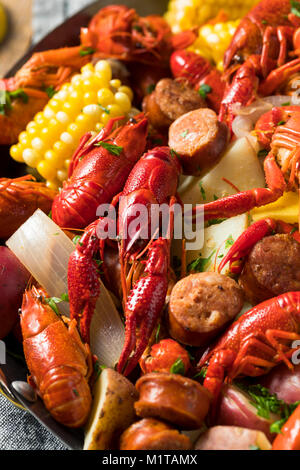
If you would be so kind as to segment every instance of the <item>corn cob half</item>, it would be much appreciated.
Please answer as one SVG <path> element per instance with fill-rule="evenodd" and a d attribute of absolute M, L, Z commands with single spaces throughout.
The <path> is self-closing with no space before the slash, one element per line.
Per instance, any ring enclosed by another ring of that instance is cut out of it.
<path fill-rule="evenodd" d="M 68 167 L 73 153 L 78 146 L 81 136 L 90 131 L 99 131 L 107 123 L 110 118 L 125 115 L 130 111 L 133 94 L 131 88 L 122 85 L 120 79 L 112 79 L 112 72 L 109 62 L 103 60 L 98 62 L 95 66 L 88 64 L 81 69 L 81 74 L 73 76 L 70 83 L 64 84 L 58 93 L 53 96 L 42 112 L 39 112 L 27 126 L 26 130 L 19 135 L 19 142 L 10 148 L 10 154 L 13 159 L 20 162 L 24 162 L 30 167 L 35 168 L 46 181 L 47 186 L 57 190 L 67 178 Z"/>

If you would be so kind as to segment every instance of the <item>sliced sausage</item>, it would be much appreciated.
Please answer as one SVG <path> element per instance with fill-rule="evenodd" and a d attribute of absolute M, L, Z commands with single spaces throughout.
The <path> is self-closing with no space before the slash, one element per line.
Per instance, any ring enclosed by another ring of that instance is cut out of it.
<path fill-rule="evenodd" d="M 132 425 L 122 434 L 120 442 L 120 450 L 188 450 L 192 449 L 192 444 L 189 438 L 185 435 L 179 433 L 179 431 L 164 423 L 155 419 L 147 418 L 135 423 Z"/>
<path fill-rule="evenodd" d="M 164 78 L 158 82 L 153 93 L 145 98 L 143 105 L 144 111 L 148 113 L 148 117 L 151 124 L 158 129 L 163 129 L 169 127 L 171 123 L 184 114 L 190 111 L 207 106 L 206 105 L 204 99 L 191 87 L 186 83 L 173 80 L 169 78 Z"/>
<path fill-rule="evenodd" d="M 136 387 L 140 395 L 139 399 L 135 404 L 135 409 L 138 416 L 145 417 L 153 417 L 162 419 L 174 424 L 178 427 L 184 429 L 198 429 L 201 425 L 209 410 L 211 395 L 209 391 L 195 381 L 177 374 L 159 373 L 154 372 L 143 376 L 136 382 Z"/>
<path fill-rule="evenodd" d="M 177 119 L 169 128 L 169 147 L 173 149 L 180 156 L 183 169 L 185 174 L 202 176 L 220 160 L 229 140 L 229 134 L 227 126 L 223 123 L 219 122 L 216 114 L 213 110 L 206 108 L 202 108 L 187 113 Z"/>
<path fill-rule="evenodd" d="M 276 234 L 264 238 L 255 244 L 249 255 L 239 280 L 239 282 L 245 292 L 247 300 L 251 303 L 256 304 L 268 299 L 290 291 L 300 291 L 300 244 L 290 234 Z"/>
<path fill-rule="evenodd" d="M 206 431 L 198 440 L 195 446 L 195 450 L 271 450 L 271 445 L 263 432 L 234 426 L 214 426 Z"/>
<path fill-rule="evenodd" d="M 240 311 L 243 305 L 243 291 L 233 279 L 221 274 L 210 272 L 204 272 L 202 273 L 192 274 L 180 280 L 175 286 L 171 294 L 169 305 L 168 314 L 169 332 L 173 338 L 182 343 L 193 346 L 204 346 L 222 330 Z"/>

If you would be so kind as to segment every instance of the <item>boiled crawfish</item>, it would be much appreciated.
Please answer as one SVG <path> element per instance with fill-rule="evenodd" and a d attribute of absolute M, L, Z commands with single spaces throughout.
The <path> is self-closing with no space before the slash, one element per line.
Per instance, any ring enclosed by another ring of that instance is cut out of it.
<path fill-rule="evenodd" d="M 123 5 L 111 5 L 101 9 L 92 19 L 88 27 L 81 30 L 81 44 L 87 48 L 94 48 L 96 58 L 105 58 L 109 57 L 127 61 L 135 61 L 139 63 L 162 66 L 167 65 L 171 54 L 173 50 L 186 47 L 193 43 L 196 39 L 196 35 L 194 31 L 188 31 L 175 35 L 173 35 L 167 22 L 160 15 L 152 15 L 145 17 L 140 17 L 135 10 Z"/>
<path fill-rule="evenodd" d="M 54 419 L 66 426 L 73 428 L 81 427 L 87 420 L 91 407 L 92 400 L 90 388 L 88 382 L 92 369 L 91 354 L 88 346 L 82 343 L 77 329 L 75 320 L 65 322 L 44 302 L 47 295 L 45 290 L 34 288 L 25 292 L 22 305 L 21 324 L 23 339 L 23 345 L 26 362 L 31 375 L 29 381 L 38 392 Z"/>
<path fill-rule="evenodd" d="M 285 363 L 289 368 L 293 368 L 290 358 L 295 349 L 292 348 L 292 342 L 300 339 L 300 292 L 289 292 L 268 300 L 256 306 L 243 315 L 229 327 L 213 347 L 208 349 L 201 359 L 198 365 L 201 369 L 208 361 L 208 366 L 204 382 L 204 386 L 211 392 L 216 401 L 220 393 L 225 378 L 228 383 L 240 376 L 246 376 L 255 377 L 265 374 L 272 368 L 281 362 Z"/>
<path fill-rule="evenodd" d="M 151 208 L 153 204 L 168 204 L 170 209 L 170 221 L 169 234 L 172 234 L 172 207 L 175 202 L 175 197 L 181 168 L 176 156 L 172 153 L 168 147 L 159 147 L 149 151 L 140 159 L 131 172 L 126 183 L 119 202 L 118 221 L 119 254 L 121 269 L 124 311 L 126 321 L 125 344 L 118 365 L 118 371 L 128 375 L 137 364 L 148 343 L 150 337 L 164 305 L 168 287 L 168 281 L 170 266 L 170 237 L 163 236 L 159 226 L 156 231 L 157 239 L 149 233 L 151 218 Z M 70 309 L 72 318 L 80 318 L 80 330 L 84 339 L 88 340 L 90 324 L 99 292 L 98 272 L 96 263 L 93 259 L 100 247 L 100 254 L 103 261 L 104 242 L 96 237 L 98 220 L 87 228 L 74 253 L 70 256 L 68 274 L 68 289 L 70 301 Z M 127 234 L 127 229 L 136 217 L 136 208 L 138 204 L 146 208 L 148 214 L 147 225 L 136 230 L 134 234 Z M 140 275 L 138 279 L 132 286 L 133 274 L 138 271 Z M 144 227 L 148 234 L 147 240 L 140 236 Z M 119 201 L 114 200 L 114 206 Z"/>
<path fill-rule="evenodd" d="M 7 239 L 39 208 L 47 214 L 50 212 L 52 206 L 53 200 L 56 196 L 56 192 L 46 187 L 45 183 L 38 183 L 30 174 L 16 179 L 0 178 L 0 216 L 1 220 L 0 233 L 0 238 Z"/>
<path fill-rule="evenodd" d="M 81 67 L 91 60 L 92 54 L 80 56 L 81 46 L 78 47 L 58 49 L 35 53 L 16 74 L 14 77 L 0 80 L 0 90 L 10 93 L 12 98 L 11 105 L 4 107 L 5 113 L 0 115 L 0 145 L 10 145 L 15 143 L 20 133 L 37 112 L 43 109 L 49 99 L 47 89 L 57 91 L 74 73 L 78 73 Z M 14 99 L 14 92 L 22 90 L 22 94 L 18 98 Z"/>
<path fill-rule="evenodd" d="M 55 198 L 52 209 L 53 220 L 62 227 L 69 228 L 85 228 L 96 219 L 96 213 L 99 205 L 111 202 L 116 195 L 121 192 L 128 176 L 134 165 L 145 150 L 147 133 L 147 118 L 142 114 L 112 132 L 113 126 L 118 119 L 112 119 L 100 133 L 94 137 L 89 133 L 82 137 L 79 147 L 72 159 L 69 169 L 69 179 L 64 183 L 63 188 L 59 195 Z M 118 157 L 104 145 L 109 144 L 111 149 L 120 149 Z"/>
<path fill-rule="evenodd" d="M 219 118 L 231 126 L 234 115 L 234 105 L 239 104 L 245 106 L 253 100 L 256 94 L 263 96 L 271 95 L 285 85 L 289 79 L 300 71 L 300 60 L 297 56 L 299 51 L 299 34 L 300 18 L 291 12 L 291 5 L 290 0 L 263 0 L 254 7 L 242 20 L 236 31 L 229 47 L 224 56 L 224 69 L 228 84 L 222 103 Z"/>

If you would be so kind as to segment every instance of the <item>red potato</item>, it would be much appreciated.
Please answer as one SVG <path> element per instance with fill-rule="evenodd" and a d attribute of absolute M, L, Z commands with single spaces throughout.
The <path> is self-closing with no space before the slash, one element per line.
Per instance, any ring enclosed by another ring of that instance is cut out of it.
<path fill-rule="evenodd" d="M 26 269 L 19 261 L 13 253 L 6 247 L 0 245 L 0 339 L 4 338 L 14 327 L 18 318 L 18 310 L 21 306 L 23 293 L 30 277 L 30 273 Z"/>
<path fill-rule="evenodd" d="M 199 438 L 195 445 L 195 450 L 271 450 L 271 445 L 267 438 L 263 432 L 234 426 L 216 426 L 209 429 L 203 434 Z"/>
<path fill-rule="evenodd" d="M 259 378 L 259 382 L 264 386 L 269 389 L 270 393 L 276 394 L 278 398 L 284 401 L 289 404 L 300 400 L 300 364 L 295 366 L 293 370 L 288 369 L 286 365 L 282 364 L 273 369 L 268 375 Z M 297 353 L 299 358 L 299 353 Z"/>
<path fill-rule="evenodd" d="M 270 419 L 265 419 L 257 414 L 257 410 L 251 403 L 248 394 L 242 391 L 238 388 L 230 385 L 231 386 L 223 386 L 222 395 L 218 415 L 217 424 L 222 425 L 245 427 L 255 430 L 262 431 L 271 442 L 276 436 L 270 432 L 270 425 L 274 422 L 280 419 L 280 417 L 270 412 Z"/>

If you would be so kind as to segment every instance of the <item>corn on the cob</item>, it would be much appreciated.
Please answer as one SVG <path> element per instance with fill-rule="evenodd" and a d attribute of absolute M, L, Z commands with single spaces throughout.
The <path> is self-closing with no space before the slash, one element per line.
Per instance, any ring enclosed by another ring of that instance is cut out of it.
<path fill-rule="evenodd" d="M 228 20 L 234 20 L 242 18 L 259 0 L 170 0 L 167 13 L 165 15 L 166 20 L 168 21 L 174 33 L 175 33 L 189 29 L 195 26 L 200 26 L 216 16 L 222 9 L 228 16 Z"/>
<path fill-rule="evenodd" d="M 239 19 L 234 21 L 230 21 L 213 24 L 207 24 L 199 28 L 199 34 L 197 39 L 189 49 L 193 51 L 212 62 L 221 71 L 223 71 L 223 60 L 224 54 L 230 43 L 236 29 L 239 23 Z"/>
<path fill-rule="evenodd" d="M 18 144 L 11 147 L 10 152 L 12 158 L 20 162 L 24 162 L 29 166 L 35 168 L 47 182 L 47 186 L 56 189 L 67 179 L 67 173 L 72 155 L 77 146 L 82 135 L 90 131 L 98 131 L 107 123 L 110 118 L 125 115 L 130 111 L 133 93 L 129 87 L 125 86 L 117 79 L 112 79 L 111 67 L 107 61 L 99 61 L 95 66 L 88 64 L 81 69 L 81 74 L 73 76 L 71 82 L 63 85 L 59 92 L 50 100 L 42 112 L 38 113 L 33 120 L 27 126 L 26 131 L 20 134 Z"/>

